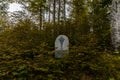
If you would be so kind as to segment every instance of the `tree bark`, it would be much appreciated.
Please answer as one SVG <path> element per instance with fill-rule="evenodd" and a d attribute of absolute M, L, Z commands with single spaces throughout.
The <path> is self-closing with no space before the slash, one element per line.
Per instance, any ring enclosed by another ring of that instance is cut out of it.
<path fill-rule="evenodd" d="M 64 0 L 64 13 L 63 11 L 64 17 L 64 26 L 66 22 L 66 0 Z"/>
<path fill-rule="evenodd" d="M 58 8 L 58 25 L 60 22 L 60 13 L 61 9 L 60 11 L 61 7 L 61 3 L 60 0 L 58 2 L 59 7 Z"/>
<path fill-rule="evenodd" d="M 39 22 L 40 26 L 39 24 L 40 28 L 39 27 L 40 31 L 42 27 L 42 6 L 40 6 L 40 21 Z"/>
<path fill-rule="evenodd" d="M 56 18 L 55 20 L 56 12 L 56 0 L 54 0 L 53 5 L 53 23 L 55 27 L 55 22 Z"/>
<path fill-rule="evenodd" d="M 48 20 L 50 23 L 51 19 L 51 4 L 49 0 L 49 6 L 48 10 L 49 8 L 48 16 Z"/>

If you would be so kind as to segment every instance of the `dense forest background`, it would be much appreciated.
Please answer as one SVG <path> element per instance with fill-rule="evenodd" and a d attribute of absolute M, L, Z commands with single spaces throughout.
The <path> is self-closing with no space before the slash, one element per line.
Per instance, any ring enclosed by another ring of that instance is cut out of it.
<path fill-rule="evenodd" d="M 114 52 L 114 48 L 111 41 L 111 33 L 110 16 L 111 0 L 0 0 L 0 17 L 1 21 L 0 22 L 0 79 L 3 80 L 120 80 L 120 56 L 118 52 Z M 57 36 L 62 34 L 68 36 L 70 43 L 70 48 L 69 55 L 64 58 L 58 59 L 54 58 L 54 43 Z M 8 4 L 15 2 L 21 4 L 24 10 L 15 12 L 8 15 Z"/>

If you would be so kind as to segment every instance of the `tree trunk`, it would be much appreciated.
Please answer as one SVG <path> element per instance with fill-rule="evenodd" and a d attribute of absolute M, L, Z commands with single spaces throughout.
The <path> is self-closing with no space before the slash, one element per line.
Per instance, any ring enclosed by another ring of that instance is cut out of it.
<path fill-rule="evenodd" d="M 64 0 L 64 13 L 63 11 L 64 17 L 64 26 L 66 22 L 66 0 Z"/>
<path fill-rule="evenodd" d="M 61 9 L 60 11 L 61 7 L 61 3 L 60 0 L 58 2 L 59 7 L 58 8 L 58 25 L 60 22 L 60 13 Z"/>
<path fill-rule="evenodd" d="M 51 3 L 49 1 L 49 11 L 48 15 L 49 13 L 48 19 L 49 23 L 51 20 Z"/>
<path fill-rule="evenodd" d="M 40 28 L 39 27 L 40 31 L 42 27 L 42 6 L 40 6 L 40 21 L 39 22 L 40 26 L 39 24 Z"/>
<path fill-rule="evenodd" d="M 56 0 L 54 0 L 53 5 L 53 23 L 55 27 L 55 22 L 56 10 Z"/>

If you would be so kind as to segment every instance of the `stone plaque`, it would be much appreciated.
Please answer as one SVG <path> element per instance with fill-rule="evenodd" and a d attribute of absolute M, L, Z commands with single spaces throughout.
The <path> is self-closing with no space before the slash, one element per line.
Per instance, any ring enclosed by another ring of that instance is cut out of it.
<path fill-rule="evenodd" d="M 55 58 L 61 58 L 65 56 L 69 53 L 69 40 L 67 36 L 63 35 L 60 35 L 56 38 L 55 43 Z"/>

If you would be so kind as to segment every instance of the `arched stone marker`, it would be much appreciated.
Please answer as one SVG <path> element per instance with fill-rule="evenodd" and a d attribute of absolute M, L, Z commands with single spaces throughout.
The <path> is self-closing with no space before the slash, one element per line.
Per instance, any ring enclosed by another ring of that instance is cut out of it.
<path fill-rule="evenodd" d="M 55 43 L 55 58 L 61 58 L 66 56 L 69 52 L 69 40 L 67 36 L 63 35 L 60 35 L 56 38 Z"/>

